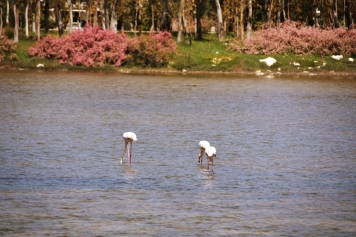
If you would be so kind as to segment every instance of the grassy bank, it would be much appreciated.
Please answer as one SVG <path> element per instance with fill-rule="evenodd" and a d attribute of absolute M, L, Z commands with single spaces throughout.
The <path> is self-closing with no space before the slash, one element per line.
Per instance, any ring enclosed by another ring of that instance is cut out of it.
<path fill-rule="evenodd" d="M 289 54 L 277 55 L 249 55 L 228 50 L 227 47 L 227 42 L 218 42 L 216 35 L 207 34 L 202 41 L 194 41 L 190 44 L 189 38 L 185 37 L 182 43 L 178 45 L 178 51 L 171 59 L 168 66 L 164 68 L 141 68 L 140 66 L 130 67 L 124 65 L 118 68 L 111 65 L 107 65 L 100 67 L 91 67 L 63 65 L 54 60 L 43 59 L 36 57 L 29 58 L 27 55 L 28 48 L 35 42 L 31 39 L 21 38 L 17 46 L 16 53 L 18 57 L 18 61 L 3 60 L 0 64 L 1 68 L 15 68 L 45 70 L 82 71 L 130 72 L 134 71 L 155 72 L 191 72 L 218 73 L 222 72 L 227 73 L 253 73 L 259 71 L 265 74 L 277 73 L 294 74 L 302 73 L 307 74 L 327 74 L 356 75 L 356 61 L 350 62 L 347 56 L 337 62 L 329 56 L 325 57 L 315 56 L 298 56 Z M 258 61 L 269 56 L 275 58 L 278 62 L 269 68 L 267 65 Z M 46 66 L 39 69 L 35 67 L 40 63 Z"/>

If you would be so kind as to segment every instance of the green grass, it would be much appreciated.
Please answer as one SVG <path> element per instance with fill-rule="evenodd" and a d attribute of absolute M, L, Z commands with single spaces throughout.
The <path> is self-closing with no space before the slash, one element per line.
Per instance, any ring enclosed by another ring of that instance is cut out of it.
<path fill-rule="evenodd" d="M 285 72 L 292 73 L 299 73 L 308 71 L 310 73 L 320 73 L 341 72 L 356 73 L 356 62 L 352 63 L 348 61 L 348 57 L 344 57 L 341 61 L 334 61 L 331 57 L 321 57 L 316 55 L 304 56 L 300 56 L 291 54 L 271 55 L 249 55 L 228 50 L 227 47 L 228 39 L 224 42 L 218 42 L 216 35 L 205 35 L 203 41 L 193 41 L 192 45 L 189 44 L 189 39 L 185 38 L 183 43 L 179 44 L 178 49 L 179 53 L 170 61 L 170 66 L 178 70 L 185 70 L 213 72 L 219 71 L 226 72 L 244 72 L 251 73 L 257 71 L 268 72 L 266 71 L 275 72 L 280 71 L 281 73 Z M 266 66 L 264 63 L 260 63 L 259 60 L 270 56 L 276 59 L 277 63 L 270 67 Z M 301 64 L 299 66 L 295 66 L 293 62 Z"/>
<path fill-rule="evenodd" d="M 269 71 L 273 73 L 279 71 L 282 73 L 299 73 L 306 71 L 313 73 L 328 73 L 333 72 L 338 73 L 356 73 L 356 62 L 351 63 L 346 56 L 341 61 L 334 61 L 331 57 L 309 56 L 299 56 L 290 54 L 276 55 L 249 55 L 235 52 L 227 49 L 227 45 L 229 38 L 224 42 L 218 42 L 216 35 L 206 34 L 201 41 L 193 41 L 190 46 L 188 35 L 183 38 L 183 43 L 178 44 L 178 51 L 171 59 L 167 68 L 163 68 L 163 70 L 167 69 L 181 71 L 183 70 L 199 72 L 221 72 L 244 73 L 252 73 L 259 70 L 263 72 Z M 117 71 L 121 69 L 111 65 L 107 65 L 100 67 L 89 68 L 82 66 L 73 66 L 60 64 L 55 60 L 44 59 L 36 57 L 31 58 L 27 56 L 28 49 L 34 42 L 33 37 L 27 38 L 21 37 L 16 49 L 16 53 L 18 57 L 18 61 L 9 61 L 8 59 L 0 63 L 1 65 L 13 68 L 22 68 L 35 69 L 37 64 L 41 63 L 46 66 L 40 70 L 96 71 Z M 269 56 L 273 57 L 278 61 L 275 65 L 268 67 L 264 64 L 258 61 Z M 139 65 L 131 68 L 123 65 L 122 69 L 140 69 Z M 293 66 L 293 62 L 299 63 L 301 66 Z M 52 33 L 56 38 L 59 34 Z"/>

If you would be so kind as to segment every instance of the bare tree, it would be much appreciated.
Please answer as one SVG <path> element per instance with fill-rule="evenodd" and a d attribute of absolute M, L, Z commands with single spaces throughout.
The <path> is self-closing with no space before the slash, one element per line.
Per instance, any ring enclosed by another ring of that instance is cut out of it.
<path fill-rule="evenodd" d="M 37 40 L 40 40 L 40 22 L 41 6 L 41 2 L 40 0 L 36 0 L 36 9 L 35 24 L 35 28 L 36 32 L 35 32 L 37 36 Z"/>
<path fill-rule="evenodd" d="M 134 16 L 132 17 L 134 17 L 133 22 L 134 20 L 134 34 L 136 37 L 136 33 L 137 27 L 139 24 L 139 22 L 141 18 L 141 11 L 142 5 L 140 0 L 137 1 L 137 4 L 136 1 L 134 1 L 136 0 L 132 1 L 132 5 L 134 6 L 132 6 L 134 9 L 134 13 L 133 11 Z"/>
<path fill-rule="evenodd" d="M 110 9 L 110 28 L 114 30 L 116 33 L 117 27 L 117 22 L 116 9 L 118 5 L 118 0 L 114 0 L 111 2 Z"/>
<path fill-rule="evenodd" d="M 196 0 L 195 3 L 195 36 L 195 40 L 202 40 L 202 31 L 201 20 L 203 13 L 203 9 L 202 0 Z"/>
<path fill-rule="evenodd" d="M 14 11 L 15 26 L 14 31 L 14 41 L 15 43 L 19 41 L 19 4 L 20 6 L 19 0 L 15 0 L 14 3 L 13 9 Z"/>
<path fill-rule="evenodd" d="M 45 33 L 47 34 L 49 31 L 49 0 L 45 0 L 44 15 L 44 23 Z"/>
<path fill-rule="evenodd" d="M 285 18 L 284 2 L 284 0 L 278 0 L 277 16 L 277 21 L 276 26 L 278 27 L 280 26 L 280 22 L 284 22 Z"/>
<path fill-rule="evenodd" d="M 67 2 L 69 10 L 69 32 L 72 33 L 72 29 L 73 17 L 73 13 L 72 9 L 73 7 L 72 0 L 67 0 Z"/>
<path fill-rule="evenodd" d="M 93 5 L 94 11 L 93 16 L 94 14 L 93 19 L 93 26 L 97 26 L 98 24 L 98 20 L 97 5 L 98 5 L 97 0 L 94 0 L 94 4 Z"/>
<path fill-rule="evenodd" d="M 2 34 L 3 24 L 3 13 L 2 4 L 3 4 L 0 0 L 0 36 Z"/>
<path fill-rule="evenodd" d="M 170 31 L 171 27 L 171 17 L 172 19 L 171 13 L 168 8 L 168 0 L 163 0 L 163 19 L 161 29 L 163 31 Z"/>
<path fill-rule="evenodd" d="M 28 38 L 29 34 L 29 25 L 28 21 L 29 22 L 28 18 L 29 4 L 29 0 L 26 0 L 25 16 L 25 33 Z"/>
<path fill-rule="evenodd" d="M 356 2 L 353 0 L 347 0 L 346 5 L 346 25 L 349 29 L 353 29 L 354 27 L 353 19 L 352 15 L 353 15 L 352 13 L 352 9 L 355 9 Z"/>
<path fill-rule="evenodd" d="M 178 28 L 177 43 L 181 43 L 182 41 L 181 37 L 182 38 L 183 25 L 183 21 L 184 5 L 184 0 L 180 0 L 180 3 L 178 17 Z"/>
<path fill-rule="evenodd" d="M 219 0 L 215 0 L 217 11 L 217 32 L 219 41 L 223 41 L 222 28 L 223 19 L 222 18 L 222 13 L 220 4 Z"/>
<path fill-rule="evenodd" d="M 244 16 L 245 0 L 240 0 L 240 20 L 241 18 L 240 23 L 241 39 L 242 41 L 244 37 Z"/>
<path fill-rule="evenodd" d="M 248 0 L 248 11 L 247 26 L 246 38 L 250 38 L 252 30 L 252 0 Z"/>
<path fill-rule="evenodd" d="M 6 20 L 6 25 L 10 24 L 9 23 L 10 6 L 9 1 L 9 0 L 7 0 L 6 3 L 6 18 L 5 22 Z"/>
<path fill-rule="evenodd" d="M 60 0 L 56 0 L 54 5 L 55 13 L 56 23 L 58 27 L 58 32 L 60 38 L 63 34 L 63 26 L 61 10 L 62 9 L 61 2 Z"/>
<path fill-rule="evenodd" d="M 150 30 L 151 32 L 154 31 L 155 25 L 155 21 L 154 14 L 155 16 L 154 11 L 154 5 L 152 1 L 150 2 L 151 10 L 151 26 Z"/>
<path fill-rule="evenodd" d="M 332 4 L 333 20 L 333 25 L 335 28 L 339 28 L 338 14 L 337 11 L 337 0 L 333 0 Z"/>

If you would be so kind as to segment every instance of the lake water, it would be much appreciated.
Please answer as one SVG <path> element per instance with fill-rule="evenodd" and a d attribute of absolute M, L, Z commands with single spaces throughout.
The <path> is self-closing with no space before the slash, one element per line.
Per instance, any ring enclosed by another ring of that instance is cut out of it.
<path fill-rule="evenodd" d="M 123 75 L 119 74 L 18 71 L 0 71 L 0 236 L 356 236 L 356 77 L 300 77 L 284 76 L 269 78 L 252 76 L 190 75 Z M 198 163 L 199 140 L 208 140 L 217 150 L 214 166 L 215 173 L 207 172 L 206 156 L 201 167 Z M 133 143 L 132 165 L 127 165 L 127 156 L 120 165 L 120 156 L 124 148 L 122 133 L 128 131 L 136 132 L 139 140 Z"/>

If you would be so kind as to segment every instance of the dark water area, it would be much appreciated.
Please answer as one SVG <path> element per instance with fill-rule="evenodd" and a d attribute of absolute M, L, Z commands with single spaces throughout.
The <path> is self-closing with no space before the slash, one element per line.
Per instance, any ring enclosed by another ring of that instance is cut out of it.
<path fill-rule="evenodd" d="M 299 77 L 283 76 L 272 78 L 249 76 L 199 75 L 135 75 L 46 72 L 0 71 L 0 236 L 356 236 L 356 77 Z M 217 150 L 214 166 L 215 173 L 207 172 L 206 156 L 202 166 L 198 165 L 199 140 L 208 140 Z M 120 165 L 120 156 L 124 148 L 122 133 L 128 131 L 136 132 L 139 140 L 133 143 L 131 166 L 127 164 L 127 156 Z"/>

